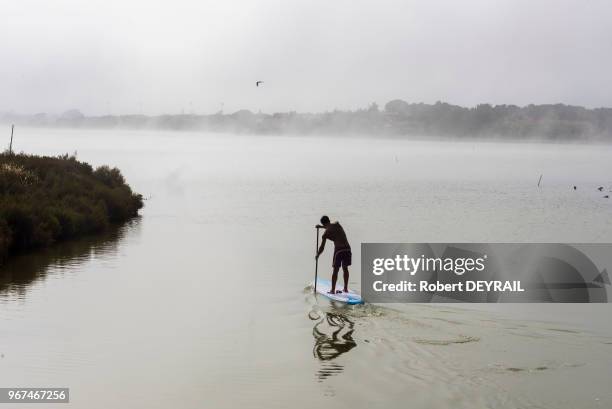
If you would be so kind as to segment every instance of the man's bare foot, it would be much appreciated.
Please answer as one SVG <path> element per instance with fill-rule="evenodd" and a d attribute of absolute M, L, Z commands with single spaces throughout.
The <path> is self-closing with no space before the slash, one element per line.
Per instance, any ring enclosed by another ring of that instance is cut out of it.
<path fill-rule="evenodd" d="M 350 291 L 346 288 L 344 288 L 343 292 L 347 293 Z"/>

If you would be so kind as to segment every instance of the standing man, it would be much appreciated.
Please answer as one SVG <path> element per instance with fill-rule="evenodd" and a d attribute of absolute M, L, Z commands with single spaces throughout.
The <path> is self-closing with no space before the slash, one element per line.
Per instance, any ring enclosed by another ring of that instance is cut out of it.
<path fill-rule="evenodd" d="M 344 285 L 343 292 L 348 292 L 349 271 L 348 268 L 351 264 L 352 255 L 350 246 L 343 228 L 338 221 L 331 223 L 328 216 L 322 216 L 320 220 L 321 224 L 316 226 L 317 229 L 320 228 L 326 229 L 322 237 L 322 242 L 316 255 L 317 260 L 322 252 L 328 239 L 334 242 L 334 250 L 332 266 L 333 267 L 332 284 L 330 294 L 341 293 L 342 291 L 335 291 L 339 268 L 342 267 L 343 271 Z"/>

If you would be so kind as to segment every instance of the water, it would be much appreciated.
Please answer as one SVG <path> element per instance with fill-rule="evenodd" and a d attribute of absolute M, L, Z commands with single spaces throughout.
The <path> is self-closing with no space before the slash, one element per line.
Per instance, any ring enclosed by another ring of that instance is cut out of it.
<path fill-rule="evenodd" d="M 612 242 L 612 204 L 595 187 L 612 185 L 612 146 L 462 142 L 404 142 L 396 140 L 239 136 L 186 133 L 20 129 L 15 138 L 15 149 L 38 154 L 78 153 L 79 160 L 120 167 L 132 187 L 147 198 L 141 217 L 114 231 L 15 258 L 2 268 L 0 276 L 0 386 L 70 386 L 72 408 L 192 408 L 309 408 L 327 406 L 359 408 L 604 408 L 612 405 L 608 374 L 612 359 L 612 329 L 609 305 L 389 305 L 340 308 L 312 296 L 309 285 L 314 270 L 315 224 L 323 212 L 343 222 L 354 249 L 351 285 L 359 287 L 359 242 L 493 241 L 498 242 Z M 330 249 L 320 259 L 320 273 L 329 275 Z"/>

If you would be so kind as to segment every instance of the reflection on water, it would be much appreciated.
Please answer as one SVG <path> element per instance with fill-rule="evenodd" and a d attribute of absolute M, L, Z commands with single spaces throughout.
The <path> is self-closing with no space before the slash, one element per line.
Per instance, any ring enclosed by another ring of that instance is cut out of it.
<path fill-rule="evenodd" d="M 321 367 L 317 373 L 318 380 L 322 381 L 331 376 L 339 373 L 343 371 L 344 366 L 336 362 L 332 362 L 337 358 L 355 348 L 357 345 L 353 338 L 354 328 L 354 322 L 342 314 L 330 312 L 324 312 L 322 318 L 318 315 L 310 313 L 309 318 L 313 320 L 317 320 L 312 332 L 315 342 L 313 349 L 313 355 L 321 361 Z"/>
<path fill-rule="evenodd" d="M 9 296 L 13 298 L 25 298 L 27 288 L 37 281 L 45 279 L 49 274 L 62 273 L 70 268 L 80 265 L 93 258 L 99 259 L 116 255 L 119 247 L 119 243 L 128 230 L 138 227 L 140 220 L 139 216 L 120 226 L 114 226 L 102 233 L 60 243 L 50 247 L 29 252 L 12 257 L 0 268 L 0 299 Z"/>

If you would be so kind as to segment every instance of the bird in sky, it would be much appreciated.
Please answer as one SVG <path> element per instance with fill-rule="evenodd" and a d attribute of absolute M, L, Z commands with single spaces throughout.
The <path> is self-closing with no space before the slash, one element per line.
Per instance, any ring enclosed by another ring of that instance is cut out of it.
<path fill-rule="evenodd" d="M 256 81 L 256 85 L 258 88 L 261 83 L 262 85 L 264 81 Z"/>

